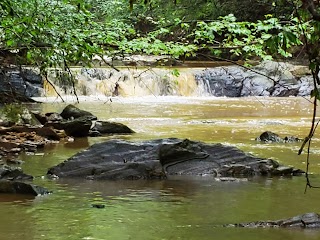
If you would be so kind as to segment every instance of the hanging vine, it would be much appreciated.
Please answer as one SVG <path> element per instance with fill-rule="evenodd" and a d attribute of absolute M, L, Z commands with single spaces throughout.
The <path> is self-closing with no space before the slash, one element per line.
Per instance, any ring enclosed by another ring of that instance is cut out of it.
<path fill-rule="evenodd" d="M 319 1 L 307 0 L 301 0 L 302 4 L 300 8 L 292 1 L 292 3 L 295 7 L 295 12 L 299 21 L 299 26 L 301 30 L 304 44 L 308 58 L 309 64 L 309 68 L 312 74 L 313 80 L 313 89 L 311 92 L 311 98 L 313 98 L 313 111 L 310 130 L 308 134 L 305 138 L 298 152 L 300 156 L 307 145 L 306 170 L 305 176 L 306 180 L 305 193 L 308 188 L 320 188 L 320 186 L 316 186 L 312 184 L 310 178 L 309 179 L 310 155 L 311 143 L 317 128 L 320 120 L 317 120 L 317 104 L 320 99 L 320 93 L 318 87 L 320 83 L 319 75 L 320 69 L 320 58 L 319 54 L 320 52 L 319 48 L 320 46 L 319 42 L 320 34 L 320 15 L 317 10 L 319 7 Z M 312 30 L 307 33 L 303 23 L 308 21 Z"/>

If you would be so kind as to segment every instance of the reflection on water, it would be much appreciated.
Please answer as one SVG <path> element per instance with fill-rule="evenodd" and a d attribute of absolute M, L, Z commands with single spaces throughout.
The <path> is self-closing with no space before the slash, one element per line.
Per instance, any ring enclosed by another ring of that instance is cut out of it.
<path fill-rule="evenodd" d="M 137 99 L 126 99 L 116 98 L 105 104 L 97 102 L 82 102 L 79 107 L 93 113 L 103 120 L 111 120 L 124 123 L 137 132 L 133 135 L 107 136 L 96 138 L 85 138 L 70 142 L 50 145 L 34 156 L 20 156 L 26 162 L 22 167 L 28 173 L 38 176 L 34 183 L 45 186 L 54 191 L 50 196 L 27 199 L 16 196 L 2 196 L 0 203 L 2 239 L 196 239 L 303 239 L 320 239 L 320 232 L 316 231 L 277 229 L 252 229 L 222 228 L 221 224 L 284 218 L 307 212 L 319 212 L 319 190 L 311 190 L 304 194 L 305 181 L 304 177 L 284 178 L 255 178 L 239 182 L 217 182 L 211 177 L 176 177 L 163 181 L 91 181 L 63 179 L 52 181 L 41 178 L 48 168 L 64 160 L 92 144 L 113 138 L 118 138 L 135 141 L 167 137 L 187 138 L 209 142 L 219 142 L 234 145 L 248 152 L 264 157 L 271 157 L 283 163 L 305 169 L 305 156 L 296 156 L 301 143 L 287 144 L 268 144 L 258 143 L 253 140 L 264 131 L 271 130 L 283 136 L 292 135 L 303 138 L 308 132 L 312 107 L 308 101 L 300 98 L 262 98 L 240 99 L 214 98 L 175 98 L 148 97 Z M 320 141 L 316 134 L 311 154 L 311 170 L 316 173 L 311 180 L 315 183 L 320 183 L 319 172 Z M 44 112 L 61 111 L 66 104 L 57 103 L 32 106 Z M 102 209 L 93 208 L 91 204 L 102 204 L 106 207 Z"/>

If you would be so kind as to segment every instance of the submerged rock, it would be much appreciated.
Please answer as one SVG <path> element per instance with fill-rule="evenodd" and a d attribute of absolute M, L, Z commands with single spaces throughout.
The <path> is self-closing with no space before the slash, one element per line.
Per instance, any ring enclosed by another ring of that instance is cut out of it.
<path fill-rule="evenodd" d="M 0 165 L 0 178 L 1 180 L 5 179 L 10 180 L 32 180 L 33 178 L 33 176 L 26 174 L 20 169 L 22 168 L 6 165 L 7 164 L 4 164 Z"/>
<path fill-rule="evenodd" d="M 268 142 L 283 142 L 283 139 L 277 134 L 269 131 L 265 131 L 267 132 L 263 132 L 258 138 L 256 138 L 257 141 Z"/>
<path fill-rule="evenodd" d="M 320 228 L 320 215 L 316 213 L 307 213 L 300 215 L 290 218 L 272 221 L 260 221 L 244 223 L 228 224 L 224 226 L 226 227 L 245 227 L 247 228 L 268 227 L 295 228 Z"/>
<path fill-rule="evenodd" d="M 264 132 L 258 137 L 255 139 L 258 141 L 269 143 L 273 142 L 280 143 L 287 143 L 298 142 L 302 140 L 298 138 L 293 136 L 287 136 L 283 138 L 282 138 L 277 134 L 270 131 L 265 131 L 267 132 Z"/>
<path fill-rule="evenodd" d="M 170 138 L 140 142 L 131 142 L 119 140 L 111 140 L 106 142 L 95 144 L 88 149 L 77 154 L 67 160 L 48 170 L 48 174 L 56 175 L 59 177 L 74 177 L 92 179 L 145 179 L 164 178 L 171 175 L 211 175 L 221 177 L 245 177 L 257 175 L 267 176 L 280 175 L 295 175 L 303 173 L 303 171 L 289 167 L 284 167 L 274 160 L 260 158 L 247 154 L 235 147 L 218 144 L 207 144 L 200 142 Z"/>
<path fill-rule="evenodd" d="M 4 180 L 0 180 L 0 193 L 13 194 L 22 194 L 35 196 L 48 194 L 51 193 L 48 189 L 32 184 L 23 182 L 12 181 Z"/>

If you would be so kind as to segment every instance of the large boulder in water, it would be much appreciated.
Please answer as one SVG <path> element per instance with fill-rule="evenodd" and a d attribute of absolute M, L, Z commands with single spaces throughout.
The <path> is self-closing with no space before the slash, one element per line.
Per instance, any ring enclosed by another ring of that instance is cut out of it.
<path fill-rule="evenodd" d="M 70 104 L 64 108 L 60 115 L 64 119 L 71 119 L 82 118 L 86 117 L 86 118 L 91 120 L 95 120 L 98 118 L 91 113 L 87 111 L 83 110 L 82 110 L 71 104 Z"/>
<path fill-rule="evenodd" d="M 294 175 L 304 172 L 290 167 L 284 167 L 274 160 L 255 157 L 247 154 L 235 147 L 218 144 L 207 144 L 200 142 L 170 138 L 140 142 L 131 142 L 119 140 L 111 140 L 106 142 L 95 144 L 88 149 L 77 154 L 67 160 L 48 170 L 48 174 L 55 175 L 59 177 L 66 177 L 94 179 L 142 179 L 163 178 L 172 175 L 211 175 L 220 177 L 245 177 L 257 175 L 271 176 L 276 175 Z"/>
<path fill-rule="evenodd" d="M 68 136 L 79 137 L 84 137 L 88 136 L 92 123 L 89 119 L 83 118 L 77 118 L 77 119 L 66 121 L 61 123 L 62 128 Z"/>
<path fill-rule="evenodd" d="M 134 133 L 134 131 L 127 126 L 121 123 L 112 122 L 106 121 L 96 121 L 94 125 L 91 130 L 99 132 L 101 134 L 113 134 L 117 133 L 124 134 L 129 133 L 127 134 Z"/>

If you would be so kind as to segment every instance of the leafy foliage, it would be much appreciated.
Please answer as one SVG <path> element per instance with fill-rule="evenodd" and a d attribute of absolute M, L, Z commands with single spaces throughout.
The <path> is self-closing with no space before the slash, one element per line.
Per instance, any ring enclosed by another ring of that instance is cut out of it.
<path fill-rule="evenodd" d="M 15 1 L 5 1 L 0 4 L 1 9 L 0 26 L 0 47 L 2 51 L 18 52 L 21 57 L 18 64 L 25 63 L 40 66 L 42 70 L 48 67 L 62 66 L 67 62 L 88 61 L 94 53 L 101 52 L 101 48 L 97 43 L 92 41 L 93 38 L 99 39 L 96 23 L 92 21 L 92 17 L 80 1 L 63 1 L 37 0 L 33 1 L 21 0 Z"/>
<path fill-rule="evenodd" d="M 13 123 L 15 124 L 20 123 L 24 123 L 30 121 L 32 117 L 31 116 L 27 108 L 26 108 L 19 104 L 7 104 L 2 107 L 0 112 L 4 119 L 6 119 L 9 123 Z"/>
<path fill-rule="evenodd" d="M 66 68 L 70 65 L 77 64 L 90 65 L 92 58 L 96 55 L 117 56 L 127 54 L 139 54 L 168 55 L 174 58 L 184 58 L 193 57 L 200 52 L 209 52 L 212 57 L 228 56 L 235 59 L 245 59 L 256 57 L 263 59 L 270 59 L 275 56 L 292 57 L 292 47 L 301 45 L 304 32 L 313 44 L 317 44 L 318 38 L 315 33 L 320 30 L 311 22 L 293 17 L 281 20 L 270 14 L 254 22 L 244 21 L 238 21 L 233 14 L 218 17 L 219 10 L 224 9 L 225 3 L 218 1 L 209 1 L 199 0 L 192 2 L 181 2 L 152 0 L 148 1 L 130 1 L 135 6 L 130 12 L 130 5 L 127 0 L 113 0 L 109 1 L 97 0 L 61 0 L 57 1 L 45 0 L 5 0 L 0 3 L 0 55 L 15 55 L 14 64 L 27 64 L 39 66 L 44 74 L 47 68 L 55 67 Z M 259 0 L 257 4 L 265 5 L 264 12 L 270 11 L 284 1 L 265 2 Z M 186 13 L 191 9 L 200 9 L 194 14 Z M 238 4 L 247 4 L 242 0 Z"/>

